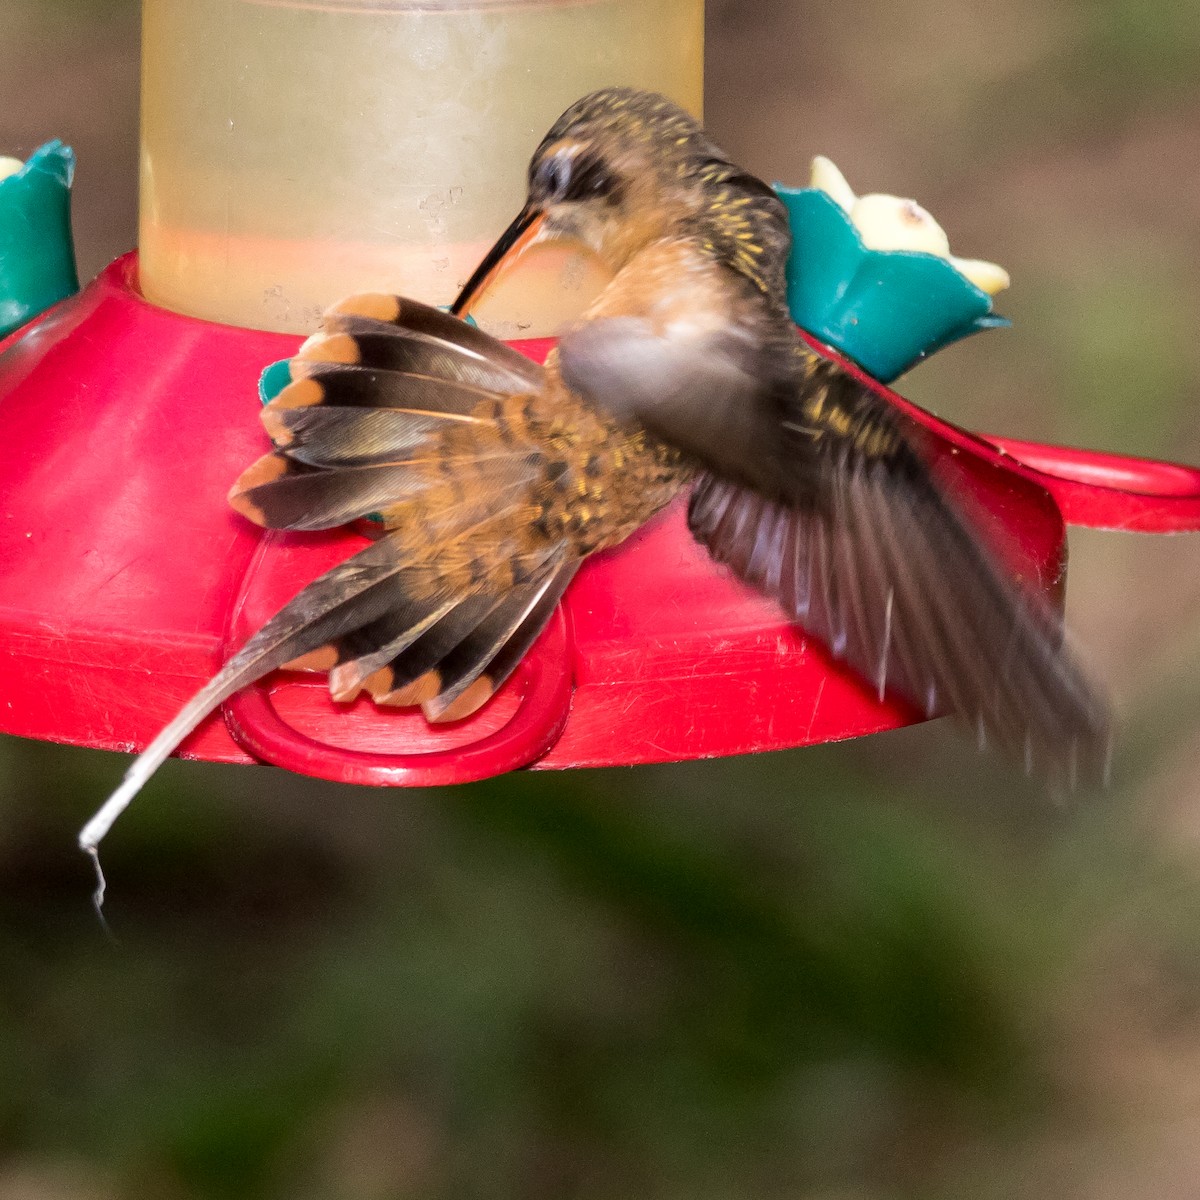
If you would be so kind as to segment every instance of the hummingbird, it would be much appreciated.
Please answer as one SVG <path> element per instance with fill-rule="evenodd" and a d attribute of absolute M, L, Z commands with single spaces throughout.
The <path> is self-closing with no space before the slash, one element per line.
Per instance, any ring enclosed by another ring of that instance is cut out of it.
<path fill-rule="evenodd" d="M 950 713 L 1028 768 L 1059 782 L 1106 769 L 1110 735 L 1109 708 L 1065 641 L 1061 617 L 1044 598 L 1008 576 L 981 521 L 936 477 L 923 430 L 838 364 L 813 352 L 797 334 L 786 305 L 785 272 L 791 241 L 787 212 L 771 187 L 735 163 L 688 113 L 662 95 L 611 87 L 581 98 L 556 121 L 531 158 L 526 203 L 464 287 L 449 314 L 398 295 L 362 295 L 336 304 L 290 362 L 291 382 L 261 413 L 274 449 L 243 473 L 228 497 L 235 511 L 267 529 L 322 531 L 376 513 L 380 529 L 374 542 L 309 585 L 250 638 L 132 765 L 123 783 L 79 837 L 89 854 L 134 794 L 197 724 L 233 693 L 281 666 L 324 670 L 337 702 L 368 692 L 379 705 L 420 706 L 430 721 L 460 720 L 486 703 L 533 645 L 584 559 L 625 539 L 688 488 L 688 527 L 710 554 L 884 692 L 902 695 L 927 714 Z M 462 319 L 491 282 L 534 244 L 563 239 L 583 244 L 611 270 L 611 281 L 561 338 L 541 368 Z"/>

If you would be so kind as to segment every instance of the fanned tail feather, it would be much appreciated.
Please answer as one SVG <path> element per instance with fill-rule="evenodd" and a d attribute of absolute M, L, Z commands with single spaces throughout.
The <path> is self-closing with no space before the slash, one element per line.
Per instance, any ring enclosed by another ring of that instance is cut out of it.
<path fill-rule="evenodd" d="M 428 719 L 437 723 L 460 720 L 474 713 L 501 687 L 541 633 L 575 573 L 578 564 L 564 564 L 550 563 L 538 577 L 499 598 L 480 595 L 461 601 L 425 633 L 384 665 L 367 674 L 374 661 L 356 664 L 354 686 L 368 690 L 379 704 L 391 706 L 421 705 Z"/>
<path fill-rule="evenodd" d="M 251 637 L 212 680 L 199 691 L 132 764 L 119 788 L 79 835 L 81 848 L 92 852 L 118 816 L 159 767 L 209 714 L 236 692 L 279 667 L 373 621 L 404 602 L 404 566 L 386 540 L 370 546 L 310 584 Z"/>
<path fill-rule="evenodd" d="M 438 690 L 431 698 L 421 703 L 426 717 L 433 722 L 448 722 L 462 719 L 474 713 L 496 693 L 531 647 L 544 628 L 575 573 L 578 564 L 571 563 L 549 574 L 547 578 L 516 588 L 486 615 L 470 633 L 442 658 L 439 668 Z"/>

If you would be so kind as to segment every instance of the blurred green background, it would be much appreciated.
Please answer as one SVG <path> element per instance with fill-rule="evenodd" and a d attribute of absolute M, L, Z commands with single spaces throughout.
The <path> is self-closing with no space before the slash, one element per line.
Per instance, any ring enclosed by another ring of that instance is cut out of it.
<path fill-rule="evenodd" d="M 729 1200 L 1001 1197 L 1184 1200 L 1200 1191 L 1200 540 L 1073 533 L 1070 615 L 1079 640 L 1117 695 L 1123 728 L 1113 788 L 1060 806 L 940 723 L 841 746 L 680 767 L 515 776 L 485 785 L 416 794 L 335 787 L 266 770 L 169 763 L 105 846 L 117 947 L 98 930 L 73 835 L 125 767 L 118 756 L 0 742 L 0 1200 L 124 1200 L 130 1198 Z M 1131 0 L 854 3 L 710 0 L 708 122 L 717 139 L 762 176 L 803 183 L 812 153 L 832 155 L 857 188 L 919 196 L 951 232 L 957 252 L 1000 260 L 1016 279 L 1001 305 L 1016 327 L 952 349 L 905 382 L 906 393 L 955 420 L 988 430 L 1199 462 L 1200 6 Z M 135 0 L 4 0 L 0 51 L 0 153 L 26 153 L 52 135 L 78 148 L 77 234 L 85 276 L 135 242 L 137 15 Z"/>

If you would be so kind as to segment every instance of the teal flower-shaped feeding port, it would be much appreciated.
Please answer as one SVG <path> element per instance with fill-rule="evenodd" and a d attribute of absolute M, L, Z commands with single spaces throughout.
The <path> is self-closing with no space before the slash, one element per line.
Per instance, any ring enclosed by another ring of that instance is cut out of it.
<path fill-rule="evenodd" d="M 859 364 L 873 377 L 886 384 L 944 346 L 985 329 L 1007 326 L 1009 321 L 993 312 L 991 297 L 941 256 L 918 251 L 868 249 L 846 210 L 822 189 L 775 187 L 789 212 L 794 243 L 788 266 L 788 300 L 794 320 L 803 329 Z"/>
<path fill-rule="evenodd" d="M 70 220 L 70 192 L 75 162 L 73 150 L 56 140 L 43 145 L 16 172 L 5 174 L 1 167 L 12 160 L 0 160 L 0 338 L 79 290 Z"/>

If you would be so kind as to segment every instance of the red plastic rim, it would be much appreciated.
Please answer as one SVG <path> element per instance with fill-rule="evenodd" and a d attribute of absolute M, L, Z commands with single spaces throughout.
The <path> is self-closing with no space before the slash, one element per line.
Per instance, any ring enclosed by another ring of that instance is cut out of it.
<path fill-rule="evenodd" d="M 264 537 L 224 504 L 229 484 L 268 444 L 254 417 L 256 380 L 263 367 L 294 352 L 298 339 L 196 321 L 149 305 L 137 292 L 134 255 L 112 265 L 83 292 L 0 345 L 0 390 L 7 427 L 0 453 L 4 516 L 0 532 L 0 731 L 23 736 L 128 751 L 143 747 L 219 666 L 230 644 L 355 546 L 355 533 Z M 321 684 L 282 674 L 233 701 L 227 722 L 210 718 L 182 747 L 185 756 L 232 762 L 267 761 L 344 781 L 398 784 L 459 782 L 530 764 L 545 769 L 657 762 L 755 752 L 860 736 L 920 719 L 908 706 L 878 697 L 768 603 L 714 565 L 688 532 L 681 500 L 619 547 L 584 564 L 556 620 L 512 683 L 478 715 L 455 727 L 430 728 L 418 712 L 335 705 Z M 998 438 L 986 440 L 940 421 L 869 380 L 872 387 L 933 432 L 939 461 L 1012 544 L 1014 567 L 1059 594 L 1066 518 L 1077 525 L 1156 532 L 1200 530 L 1200 472 L 1184 466 Z M 517 344 L 534 360 L 544 357 L 550 342 Z M 249 600 L 231 634 L 230 616 L 240 595 Z"/>

